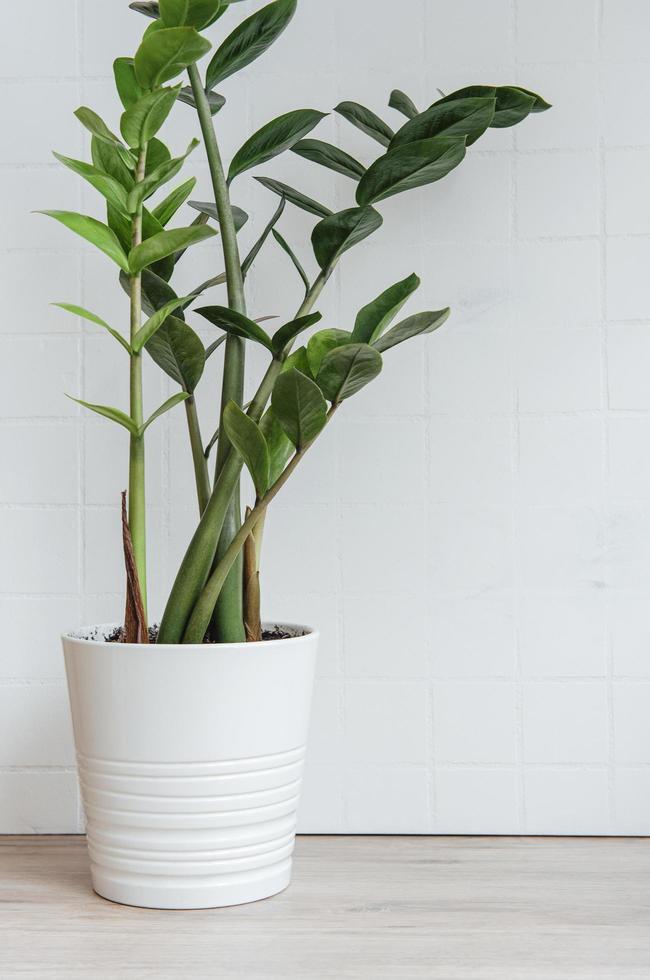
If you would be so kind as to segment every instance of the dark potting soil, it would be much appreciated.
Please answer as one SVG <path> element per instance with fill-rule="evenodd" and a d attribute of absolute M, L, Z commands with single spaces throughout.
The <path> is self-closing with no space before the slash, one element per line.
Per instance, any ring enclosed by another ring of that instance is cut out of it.
<path fill-rule="evenodd" d="M 303 634 L 291 633 L 281 629 L 278 625 L 273 627 L 274 628 L 263 631 L 263 641 L 271 641 L 285 639 L 289 639 L 297 635 L 305 635 Z M 123 627 L 119 626 L 112 630 L 112 632 L 105 637 L 105 642 L 114 643 L 121 643 L 124 631 Z M 149 640 L 149 644 L 155 644 L 157 641 L 159 626 L 156 624 L 148 628 Z M 212 644 L 215 642 L 206 638 L 205 644 Z"/>

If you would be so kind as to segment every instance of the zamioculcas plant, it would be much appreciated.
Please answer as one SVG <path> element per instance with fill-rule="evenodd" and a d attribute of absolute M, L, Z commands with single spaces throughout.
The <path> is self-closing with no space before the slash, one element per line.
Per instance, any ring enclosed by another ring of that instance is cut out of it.
<path fill-rule="evenodd" d="M 130 327 L 124 335 L 92 312 L 67 303 L 62 307 L 105 328 L 123 346 L 130 375 L 129 410 L 81 402 L 124 427 L 130 437 L 128 515 L 124 523 L 128 581 L 124 640 L 147 643 L 146 541 L 144 464 L 146 429 L 157 417 L 184 401 L 201 518 L 173 584 L 157 637 L 164 644 L 261 640 L 259 574 L 263 521 L 268 507 L 342 404 L 380 374 L 384 355 L 394 346 L 442 326 L 450 310 L 418 312 L 393 323 L 421 282 L 415 274 L 386 287 L 343 329 L 325 326 L 300 345 L 300 338 L 322 318 L 315 308 L 322 291 L 347 251 L 359 245 L 382 225 L 381 202 L 442 178 L 461 164 L 469 148 L 490 128 L 508 128 L 549 106 L 539 95 L 517 86 L 473 85 L 442 96 L 422 110 L 404 92 L 393 90 L 388 104 L 396 112 L 391 125 L 362 104 L 345 100 L 333 111 L 366 135 L 377 153 L 368 168 L 343 149 L 310 135 L 326 113 L 308 107 L 289 110 L 248 136 L 228 164 L 223 161 L 217 134 L 228 108 L 217 87 L 261 56 L 289 25 L 298 0 L 275 0 L 223 32 L 237 0 L 161 0 L 131 3 L 133 9 L 153 19 L 133 57 L 119 57 L 114 64 L 115 84 L 122 107 L 118 136 L 91 108 L 81 107 L 75 114 L 92 135 L 91 163 L 55 156 L 90 184 L 106 201 L 106 221 L 70 212 L 46 212 L 101 250 L 118 268 L 120 280 L 130 299 Z M 272 329 L 246 305 L 246 277 L 268 239 L 281 247 L 305 290 L 297 310 L 284 312 L 285 323 Z M 195 139 L 181 156 L 173 156 L 158 134 L 178 101 L 193 107 L 210 172 L 214 200 L 190 203 L 197 213 L 191 224 L 169 227 L 195 186 L 191 178 L 161 197 L 197 143 Z M 349 179 L 350 206 L 336 212 L 291 186 L 263 174 L 262 164 L 287 151 Z M 276 212 L 246 256 L 240 253 L 238 233 L 250 216 L 230 201 L 240 175 L 249 172 L 278 200 Z M 224 263 L 186 296 L 178 296 L 172 285 L 173 273 L 189 247 L 219 233 Z M 207 359 L 223 342 L 224 358 L 220 408 L 214 392 L 216 433 L 204 449 L 194 395 Z M 311 241 L 319 272 L 311 282 L 299 257 L 277 226 L 286 206 L 297 207 L 315 218 Z M 147 352 L 181 389 L 146 419 L 143 411 L 142 360 Z M 243 404 L 246 345 L 253 343 L 267 349 L 268 365 L 249 404 Z M 187 320 L 191 310 L 222 332 L 206 350 Z M 250 471 L 256 498 L 242 511 L 239 483 L 243 465 Z M 198 299 L 216 286 L 226 286 L 226 299 L 219 305 Z M 216 51 L 202 32 L 218 22 Z"/>

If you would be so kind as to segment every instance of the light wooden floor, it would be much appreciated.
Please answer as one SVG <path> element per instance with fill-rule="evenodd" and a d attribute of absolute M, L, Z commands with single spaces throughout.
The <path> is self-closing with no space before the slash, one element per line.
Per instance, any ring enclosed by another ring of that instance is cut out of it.
<path fill-rule="evenodd" d="M 258 904 L 215 911 L 161 912 L 120 907 L 100 899 L 90 889 L 84 841 L 79 837 L 0 838 L 0 980 L 183 980 L 313 978 L 475 980 L 647 980 L 650 975 L 650 840 L 618 839 L 383 837 L 302 837 L 297 844 L 294 883 L 286 893 Z"/>

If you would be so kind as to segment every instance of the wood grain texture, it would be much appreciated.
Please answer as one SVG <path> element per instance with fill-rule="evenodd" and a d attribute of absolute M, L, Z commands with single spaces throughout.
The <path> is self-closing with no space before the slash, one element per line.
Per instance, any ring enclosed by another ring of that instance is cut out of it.
<path fill-rule="evenodd" d="M 309 978 L 406 978 L 434 980 L 646 980 L 650 974 L 650 842 L 641 839 L 376 837 L 302 837 L 297 840 L 294 883 L 286 893 L 258 904 L 214 911 L 164 912 L 117 907 L 91 892 L 84 840 L 79 837 L 0 837 L 0 977 L 5 980 L 179 980 Z"/>

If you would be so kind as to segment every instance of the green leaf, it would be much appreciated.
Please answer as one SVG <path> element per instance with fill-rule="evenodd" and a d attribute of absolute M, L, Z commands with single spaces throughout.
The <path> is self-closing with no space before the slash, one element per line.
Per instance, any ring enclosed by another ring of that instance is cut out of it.
<path fill-rule="evenodd" d="M 269 122 L 249 138 L 235 155 L 229 168 L 228 183 L 238 175 L 254 166 L 264 163 L 290 148 L 315 127 L 327 114 L 312 109 L 299 109 L 287 113 Z"/>
<path fill-rule="evenodd" d="M 59 302 L 51 304 L 73 314 L 83 318 L 102 327 L 112 335 L 130 355 L 132 352 L 131 347 L 127 340 L 117 331 L 111 327 L 101 318 L 82 307 L 68 303 Z"/>
<path fill-rule="evenodd" d="M 357 128 L 374 139 L 382 145 L 387 147 L 394 135 L 394 131 L 382 119 L 369 109 L 355 102 L 347 101 L 339 104 L 334 110 Z"/>
<path fill-rule="evenodd" d="M 205 355 L 206 361 L 214 353 L 225 343 L 227 339 L 227 335 L 225 334 L 215 340 L 205 349 Z"/>
<path fill-rule="evenodd" d="M 369 236 L 381 226 L 383 219 L 377 211 L 369 207 L 362 207 L 345 210 L 334 214 L 324 219 L 316 225 L 312 234 L 312 243 L 319 266 L 323 270 L 332 266 L 343 253 Z"/>
<path fill-rule="evenodd" d="M 214 236 L 215 230 L 204 226 L 182 228 L 165 231 L 153 236 L 131 250 L 128 259 L 129 268 L 133 275 L 163 258 L 174 253 L 180 249 L 185 248 Z"/>
<path fill-rule="evenodd" d="M 108 225 L 117 237 L 126 254 L 130 251 L 132 240 L 132 220 L 121 211 L 109 204 L 107 208 L 107 217 Z M 163 227 L 151 213 L 143 208 L 143 241 L 162 231 Z"/>
<path fill-rule="evenodd" d="M 186 157 L 196 148 L 199 142 L 193 139 L 185 153 L 180 157 L 167 160 L 157 166 L 140 182 L 135 184 L 128 197 L 127 202 L 130 209 L 133 214 L 143 201 L 176 175 L 180 170 Z"/>
<path fill-rule="evenodd" d="M 175 27 L 158 30 L 145 36 L 135 55 L 135 71 L 138 82 L 146 89 L 154 89 L 178 75 L 190 65 L 197 61 L 210 50 L 212 44 L 190 27 Z"/>
<path fill-rule="evenodd" d="M 187 392 L 183 391 L 175 394 L 165 401 L 145 422 L 138 431 L 138 435 L 142 436 L 151 423 L 177 405 L 183 402 L 190 396 Z"/>
<path fill-rule="evenodd" d="M 180 298 L 176 297 L 168 302 L 151 316 L 141 327 L 135 335 L 132 341 L 132 350 L 137 353 L 141 351 L 163 324 L 168 316 L 192 297 L 186 297 Z"/>
<path fill-rule="evenodd" d="M 144 95 L 144 90 L 139 84 L 135 75 L 134 59 L 125 57 L 120 57 L 115 60 L 113 64 L 113 70 L 116 87 L 121 101 L 124 108 L 127 109 Z"/>
<path fill-rule="evenodd" d="M 326 217 L 332 214 L 331 210 L 318 202 L 310 198 L 286 184 L 280 182 L 263 176 L 255 176 L 255 179 L 264 187 L 305 211 L 316 215 L 320 217 Z"/>
<path fill-rule="evenodd" d="M 441 179 L 462 162 L 466 152 L 464 137 L 437 137 L 408 144 L 390 151 L 375 162 L 369 169 L 357 188 L 357 200 L 360 205 L 372 204 L 394 195 Z"/>
<path fill-rule="evenodd" d="M 132 2 L 129 4 L 129 8 L 148 17 L 156 19 L 160 17 L 159 5 L 157 0 L 138 0 L 138 2 Z"/>
<path fill-rule="evenodd" d="M 205 318 L 211 323 L 228 333 L 260 343 L 270 351 L 272 351 L 271 339 L 266 333 L 256 322 L 233 310 L 222 306 L 211 306 L 197 309 L 197 313 Z"/>
<path fill-rule="evenodd" d="M 329 352 L 352 342 L 352 336 L 350 332 L 332 328 L 328 328 L 320 331 L 312 336 L 308 341 L 306 353 L 310 371 L 315 378 L 318 374 L 322 361 Z"/>
<path fill-rule="evenodd" d="M 269 486 L 273 485 L 281 475 L 294 451 L 293 445 L 285 433 L 274 413 L 272 407 L 268 407 L 259 424 L 260 429 L 265 438 L 268 447 L 270 459 Z"/>
<path fill-rule="evenodd" d="M 469 98 L 434 105 L 407 123 L 397 132 L 390 146 L 391 150 L 406 144 L 439 136 L 451 136 L 466 137 L 466 146 L 473 144 L 491 125 L 495 114 L 496 102 L 495 98 Z"/>
<path fill-rule="evenodd" d="M 135 181 L 133 172 L 126 165 L 118 148 L 93 135 L 91 142 L 91 155 L 94 166 L 116 180 L 129 192 L 132 188 Z"/>
<path fill-rule="evenodd" d="M 294 368 L 280 374 L 275 383 L 272 395 L 272 405 L 273 411 L 284 431 L 298 452 L 302 450 L 311 443 L 325 426 L 327 419 L 327 406 L 319 385 Z"/>
<path fill-rule="evenodd" d="M 150 141 L 162 126 L 171 111 L 180 91 L 180 85 L 173 88 L 163 88 L 146 94 L 126 109 L 121 119 L 121 132 L 124 139 L 131 148 L 140 148 Z"/>
<path fill-rule="evenodd" d="M 189 206 L 218 222 L 219 220 L 216 204 L 209 202 L 190 201 Z M 239 232 L 249 219 L 249 215 L 240 208 L 231 204 L 231 209 L 236 232 Z"/>
<path fill-rule="evenodd" d="M 223 426 L 227 436 L 237 452 L 241 455 L 252 478 L 258 499 L 262 498 L 269 487 L 270 473 L 270 458 L 269 449 L 264 436 L 255 421 L 243 412 L 234 401 L 230 401 L 226 406 L 223 413 Z"/>
<path fill-rule="evenodd" d="M 283 325 L 274 335 L 272 339 L 272 350 L 277 356 L 281 355 L 287 345 L 295 339 L 300 333 L 319 322 L 322 318 L 321 313 L 314 313 L 293 320 Z"/>
<path fill-rule="evenodd" d="M 393 108 L 400 112 L 408 118 L 411 119 L 418 115 L 418 109 L 408 95 L 400 90 L 396 89 L 392 91 L 389 102 L 389 107 Z"/>
<path fill-rule="evenodd" d="M 70 158 L 54 152 L 55 158 L 69 169 L 81 176 L 92 186 L 110 203 L 123 212 L 127 212 L 127 193 L 122 184 L 112 177 L 90 164 Z"/>
<path fill-rule="evenodd" d="M 129 431 L 131 435 L 138 436 L 139 432 L 136 423 L 127 414 L 116 408 L 90 403 L 68 395 L 71 400 L 96 413 L 121 425 Z"/>
<path fill-rule="evenodd" d="M 154 208 L 152 214 L 163 227 L 168 223 L 191 194 L 196 184 L 196 178 L 193 177 L 174 190 L 159 204 Z"/>
<path fill-rule="evenodd" d="M 360 310 L 357 316 L 352 337 L 353 342 L 371 344 L 380 336 L 388 325 L 392 321 L 408 299 L 420 285 L 420 279 L 413 273 L 412 275 L 388 288 L 378 297 Z"/>
<path fill-rule="evenodd" d="M 153 137 L 150 141 L 147 148 L 147 155 L 145 169 L 145 177 L 150 175 L 152 172 L 171 160 L 171 154 L 169 149 L 158 137 Z"/>
<path fill-rule="evenodd" d="M 206 90 L 211 90 L 219 83 L 247 66 L 263 54 L 282 33 L 295 13 L 298 0 L 276 0 L 244 20 L 226 39 L 217 50 L 208 67 L 206 75 Z"/>
<path fill-rule="evenodd" d="M 84 126 L 88 130 L 97 138 L 113 145 L 121 145 L 119 138 L 111 131 L 98 114 L 88 107 L 82 106 L 73 113 Z"/>
<path fill-rule="evenodd" d="M 204 370 L 207 354 L 200 339 L 193 329 L 184 321 L 175 316 L 168 316 L 166 320 L 146 344 L 146 350 L 158 366 L 170 377 L 179 384 L 184 391 L 192 395 L 201 378 Z"/>
<path fill-rule="evenodd" d="M 379 352 L 383 352 L 415 336 L 432 332 L 444 324 L 450 315 L 450 310 L 447 308 L 440 311 L 428 312 L 416 314 L 399 323 L 373 343 L 373 347 Z"/>
<path fill-rule="evenodd" d="M 381 356 L 376 349 L 366 344 L 351 343 L 331 351 L 323 358 L 317 377 L 317 383 L 328 400 L 337 404 L 355 394 L 380 374 L 383 365 Z"/>
<path fill-rule="evenodd" d="M 309 280 L 305 271 L 297 256 L 282 235 L 276 229 L 272 229 L 272 233 L 276 241 L 289 257 L 300 277 L 304 285 L 307 294 L 310 288 Z"/>
<path fill-rule="evenodd" d="M 349 177 L 358 182 L 366 171 L 365 167 L 358 161 L 346 152 L 333 145 L 326 142 L 314 139 L 300 141 L 292 148 L 294 153 L 334 171 Z"/>
<path fill-rule="evenodd" d="M 165 280 L 150 269 L 143 269 L 141 276 L 142 303 L 143 309 L 149 317 L 167 303 L 176 298 L 176 294 L 172 287 Z M 184 314 L 179 310 L 177 315 L 182 319 Z M 126 284 L 128 293 L 128 278 Z"/>
<path fill-rule="evenodd" d="M 491 124 L 491 128 L 505 128 L 513 126 L 522 121 L 529 113 L 544 111 L 550 107 L 548 103 L 535 93 L 518 87 L 508 86 L 469 86 L 451 93 L 434 104 L 438 105 L 461 99 L 478 97 L 489 98 L 496 98 L 496 110 Z"/>
<path fill-rule="evenodd" d="M 217 19 L 221 11 L 221 0 L 159 0 L 159 10 L 161 19 L 166 27 L 188 26 L 193 27 L 200 31 L 206 28 Z"/>
<path fill-rule="evenodd" d="M 51 210 L 44 210 L 38 212 L 53 218 L 92 244 L 107 255 L 121 268 L 126 272 L 130 271 L 127 257 L 120 244 L 119 240 L 109 227 L 93 218 L 74 212 Z"/>
<path fill-rule="evenodd" d="M 223 107 L 226 103 L 226 98 L 215 92 L 208 92 L 206 94 L 210 110 L 212 116 L 215 116 Z M 179 101 L 189 105 L 196 109 L 196 103 L 191 86 L 182 87 L 179 97 Z"/>

